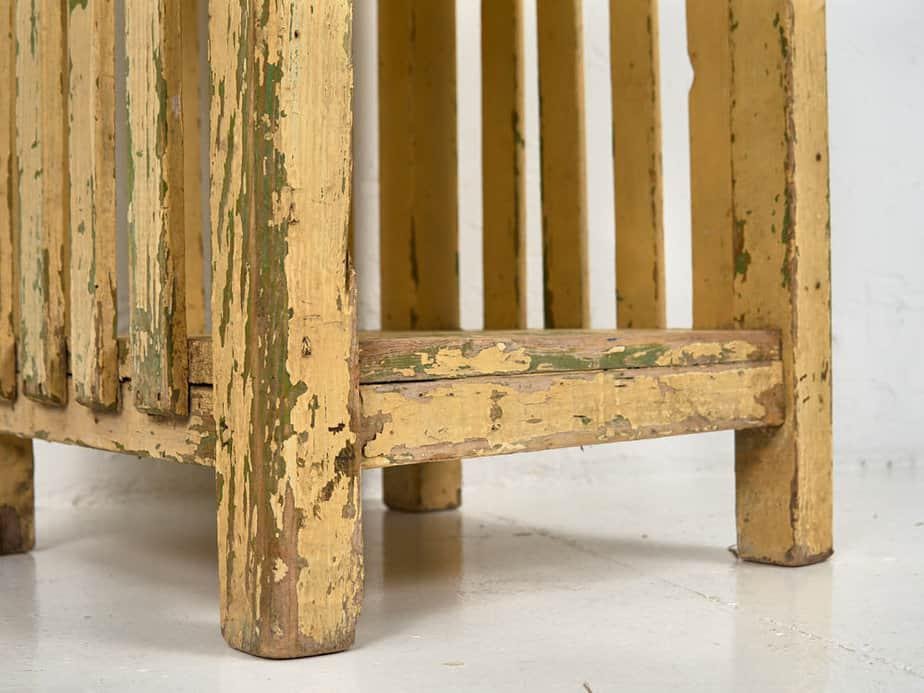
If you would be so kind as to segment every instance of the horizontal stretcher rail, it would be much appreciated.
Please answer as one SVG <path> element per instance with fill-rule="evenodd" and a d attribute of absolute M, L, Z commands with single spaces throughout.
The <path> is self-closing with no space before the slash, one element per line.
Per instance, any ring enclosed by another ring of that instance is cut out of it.
<path fill-rule="evenodd" d="M 702 432 L 772 426 L 783 423 L 782 372 L 777 334 L 763 331 L 572 331 L 552 332 L 363 334 L 361 341 L 362 454 L 364 467 L 369 468 Z M 50 408 L 23 397 L 11 406 L 0 406 L 0 430 L 17 435 L 208 466 L 214 463 L 216 435 L 213 417 L 209 339 L 190 339 L 190 416 L 186 418 L 151 417 L 130 406 L 117 413 L 95 412 L 85 407 Z M 131 402 L 133 382 L 121 382 L 121 401 Z M 131 358 L 122 354 L 127 373 Z"/>

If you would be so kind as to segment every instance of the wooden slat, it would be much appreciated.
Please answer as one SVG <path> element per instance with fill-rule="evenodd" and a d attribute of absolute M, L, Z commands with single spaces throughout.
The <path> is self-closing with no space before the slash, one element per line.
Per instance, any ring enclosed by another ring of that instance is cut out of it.
<path fill-rule="evenodd" d="M 525 115 L 522 0 L 482 0 L 482 83 L 483 211 L 484 219 L 483 242 L 484 320 L 486 329 L 514 329 L 526 327 L 526 210 L 524 129 Z"/>
<path fill-rule="evenodd" d="M 735 232 L 732 220 L 732 163 L 730 131 L 731 97 L 731 66 L 729 47 L 728 3 L 711 0 L 687 0 L 688 51 L 694 71 L 694 79 L 690 93 L 690 162 L 692 215 L 693 315 L 694 325 L 703 328 L 730 328 L 734 326 L 733 312 L 734 308 L 733 292 L 736 269 Z M 739 248 L 739 269 L 746 272 L 749 259 Z"/>
<path fill-rule="evenodd" d="M 679 330 L 671 331 L 621 330 L 617 331 L 566 331 L 546 331 L 403 334 L 369 333 L 360 335 L 360 379 L 363 384 L 468 378 L 490 375 L 506 375 L 540 373 L 575 373 L 598 370 L 727 364 L 752 361 L 779 360 L 779 336 L 772 332 L 727 331 L 719 332 Z"/>
<path fill-rule="evenodd" d="M 624 369 L 563 374 L 505 375 L 456 380 L 361 385 L 363 440 L 367 440 L 362 467 L 371 468 L 458 456 L 489 455 L 718 430 L 777 425 L 783 422 L 782 377 L 781 362 L 748 361 L 710 366 Z M 27 437 L 208 466 L 214 465 L 216 440 L 211 387 L 192 386 L 190 419 L 150 417 L 129 407 L 120 414 L 93 412 L 81 406 L 55 410 L 22 398 L 11 407 L 0 407 L 0 431 Z M 132 398 L 130 381 L 123 384 L 122 398 Z"/>
<path fill-rule="evenodd" d="M 365 428 L 363 454 L 372 465 L 410 464 L 458 456 L 475 457 L 728 429 L 737 429 L 780 424 L 784 418 L 779 386 L 782 376 L 780 362 L 759 364 L 619 371 L 478 378 L 452 382 L 407 383 L 363 386 L 362 391 Z"/>
<path fill-rule="evenodd" d="M 136 407 L 151 414 L 184 416 L 188 411 L 185 292 L 184 175 L 182 92 L 181 0 L 155 0 L 127 3 L 125 37 L 127 60 L 128 133 L 130 158 L 129 245 L 131 283 L 130 316 Z"/>
<path fill-rule="evenodd" d="M 70 353 L 76 401 L 95 409 L 112 409 L 118 405 L 119 386 L 118 371 L 116 270 L 115 21 L 113 0 L 88 0 L 84 3 L 69 3 L 69 29 L 70 201 Z"/>
<path fill-rule="evenodd" d="M 542 170 L 543 260 L 545 326 L 550 329 L 589 327 L 589 307 L 587 261 L 587 220 L 582 25 L 581 0 L 537 0 L 539 66 L 540 126 Z"/>
<path fill-rule="evenodd" d="M 733 321 L 743 328 L 781 328 L 784 375 L 783 394 L 787 409 L 786 425 L 773 431 L 742 433 L 736 437 L 738 552 L 744 559 L 788 565 L 803 565 L 826 559 L 832 552 L 832 475 L 830 270 L 825 14 L 823 0 L 731 0 L 721 28 L 721 13 L 696 1 L 689 8 L 692 51 L 730 39 L 725 72 L 720 71 L 721 52 L 695 62 L 701 88 L 694 101 L 693 138 L 719 137 L 719 133 L 703 127 L 701 119 L 730 107 L 725 150 L 731 154 L 730 166 L 720 164 L 713 172 L 724 181 L 699 202 L 721 223 L 729 188 L 732 223 L 722 226 L 726 235 L 721 257 L 697 265 L 697 287 L 706 286 L 705 272 L 715 272 L 708 280 L 718 283 L 697 292 L 697 323 Z M 702 219 L 696 226 L 699 245 L 707 242 Z M 711 165 L 701 158 L 693 168 Z"/>
<path fill-rule="evenodd" d="M 18 196 L 18 168 L 15 141 L 16 48 L 14 32 L 14 3 L 10 3 L 0 10 L 0 268 L 4 268 L 0 275 L 0 399 L 13 400 L 17 392 L 16 339 L 18 320 L 18 294 L 17 273 L 18 261 L 14 230 L 17 217 L 16 203 Z"/>
<path fill-rule="evenodd" d="M 391 0 L 378 15 L 381 214 L 381 295 L 383 329 L 458 329 L 459 318 L 457 146 L 455 0 Z M 384 476 L 384 498 L 389 507 L 415 511 L 452 508 L 460 504 L 461 466 L 455 462 L 427 469 L 393 471 Z"/>
<path fill-rule="evenodd" d="M 666 326 L 666 305 L 663 227 L 659 48 L 657 0 L 610 0 L 611 31 L 614 175 L 615 181 L 617 312 L 618 326 L 626 328 L 662 328 Z"/>
<path fill-rule="evenodd" d="M 68 202 L 65 77 L 66 57 L 65 39 L 66 25 L 65 4 L 59 0 L 36 0 L 16 3 L 17 68 L 17 152 L 19 164 L 20 262 L 20 334 L 19 365 L 24 395 L 46 403 L 62 405 L 67 401 L 67 277 L 69 264 L 67 258 Z"/>
<path fill-rule="evenodd" d="M 348 257 L 352 144 L 352 0 L 250 0 L 236 4 L 215 0 L 210 5 L 210 43 L 213 92 L 212 115 L 212 209 L 215 268 L 212 293 L 216 391 L 215 412 L 221 442 L 217 460 L 219 563 L 223 635 L 232 646 L 263 657 L 283 658 L 343 650 L 352 644 L 363 584 L 361 512 L 356 430 L 359 412 L 356 364 L 356 292 Z"/>
<path fill-rule="evenodd" d="M 183 187 L 184 195 L 185 263 L 185 277 L 187 333 L 191 335 L 206 335 L 205 282 L 203 253 L 205 238 L 203 233 L 202 174 L 202 161 L 203 153 L 200 146 L 201 123 L 200 102 L 201 67 L 200 56 L 200 2 L 196 0 L 183 0 L 182 5 L 181 41 L 183 49 L 182 72 L 183 145 L 184 157 Z"/>

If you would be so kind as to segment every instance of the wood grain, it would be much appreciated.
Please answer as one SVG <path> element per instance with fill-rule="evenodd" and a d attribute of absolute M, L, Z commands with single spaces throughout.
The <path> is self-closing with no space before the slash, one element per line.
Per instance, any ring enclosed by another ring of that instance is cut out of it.
<path fill-rule="evenodd" d="M 558 329 L 588 327 L 589 311 L 587 247 L 586 153 L 584 111 L 584 86 L 581 0 L 537 0 L 537 17 L 539 64 L 540 128 L 541 147 L 544 299 L 545 327 Z"/>
<path fill-rule="evenodd" d="M 662 328 L 666 326 L 666 302 L 662 190 L 661 115 L 658 15 L 658 0 L 610 0 L 611 31 L 614 175 L 615 185 L 617 313 L 618 326 L 625 328 Z"/>
<path fill-rule="evenodd" d="M 690 171 L 692 214 L 693 312 L 694 325 L 703 328 L 733 328 L 735 259 L 732 201 L 731 108 L 731 61 L 729 51 L 728 1 L 687 0 L 688 50 L 695 77 L 690 92 Z M 747 262 L 747 256 L 741 255 L 741 263 Z"/>
<path fill-rule="evenodd" d="M 213 342 L 216 391 L 219 570 L 223 635 L 232 646 L 263 657 L 282 658 L 320 654 L 345 649 L 353 642 L 363 585 L 360 485 L 355 432 L 358 413 L 355 286 L 348 260 L 352 134 L 351 0 L 297 0 L 284 4 L 263 0 L 235 3 L 213 0 L 210 6 L 210 59 L 213 89 L 211 140 L 213 245 Z"/>
<path fill-rule="evenodd" d="M 717 280 L 731 282 L 731 306 L 699 313 L 701 324 L 710 316 L 718 322 L 730 313 L 738 327 L 781 329 L 787 420 L 782 428 L 738 434 L 736 448 L 738 551 L 743 559 L 793 566 L 822 561 L 832 553 L 832 464 L 830 278 L 830 213 L 828 199 L 827 105 L 824 1 L 820 0 L 730 0 L 726 27 L 716 31 L 703 20 L 690 25 L 702 34 L 693 40 L 694 47 L 729 36 L 730 100 L 717 88 L 711 109 L 717 111 L 730 104 L 730 129 L 733 274 Z"/>
<path fill-rule="evenodd" d="M 128 136 L 130 192 L 128 207 L 130 275 L 130 331 L 132 343 L 135 406 L 149 414 L 185 416 L 188 412 L 188 390 L 187 386 L 184 203 L 184 157 L 182 99 L 182 46 L 180 30 L 182 0 L 155 0 L 125 4 L 125 39 L 127 61 Z"/>
<path fill-rule="evenodd" d="M 474 378 L 451 382 L 443 381 L 363 386 L 363 455 L 371 465 L 411 464 L 455 457 L 477 457 L 727 429 L 738 429 L 780 424 L 783 420 L 780 362 L 684 368 L 654 368 L 641 371 L 619 370 L 570 374 L 532 375 Z"/>
<path fill-rule="evenodd" d="M 115 12 L 113 0 L 88 0 L 84 3 L 70 3 L 68 19 L 69 82 L 70 200 L 70 351 L 76 401 L 91 408 L 105 410 L 117 408 L 119 392 L 117 328 L 115 94 Z"/>
<path fill-rule="evenodd" d="M 482 93 L 484 322 L 486 329 L 517 329 L 526 327 L 526 237 L 525 120 L 523 19 L 522 0 L 482 0 Z"/>
<path fill-rule="evenodd" d="M 67 244 L 68 216 L 66 66 L 66 23 L 65 4 L 60 0 L 36 0 L 16 3 L 17 73 L 17 154 L 19 166 L 18 182 L 20 299 L 19 365 L 23 391 L 28 397 L 53 405 L 63 405 L 67 402 L 68 270 L 69 266 Z"/>
<path fill-rule="evenodd" d="M 6 435 L 0 435 L 0 556 L 30 551 L 34 547 L 35 539 L 33 461 L 32 440 L 22 440 Z M 0 408 L 0 416 L 6 408 Z"/>
<path fill-rule="evenodd" d="M 0 400 L 14 400 L 17 393 L 16 343 L 18 322 L 18 255 L 16 245 L 15 225 L 18 218 L 17 202 L 18 194 L 18 167 L 15 142 L 16 46 L 14 31 L 14 4 L 10 3 L 0 11 L 0 265 L 4 270 L 0 275 Z"/>
<path fill-rule="evenodd" d="M 381 215 L 381 290 L 382 328 L 387 330 L 430 329 L 458 329 L 459 323 L 458 225 L 455 1 L 451 0 L 389 0 L 387 11 L 378 12 Z M 461 498 L 461 465 L 448 464 L 424 470 L 396 470 L 383 476 L 385 502 L 392 508 L 410 511 L 440 510 L 457 507 Z"/>

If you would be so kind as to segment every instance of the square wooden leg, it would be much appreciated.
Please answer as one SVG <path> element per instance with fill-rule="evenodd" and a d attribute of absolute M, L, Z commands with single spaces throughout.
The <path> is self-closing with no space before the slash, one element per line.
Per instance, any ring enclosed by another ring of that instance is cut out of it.
<path fill-rule="evenodd" d="M 285 3 L 257 0 L 235 3 L 213 0 L 210 10 L 210 58 L 213 84 L 211 169 L 225 174 L 213 182 L 213 313 L 214 409 L 217 430 L 216 465 L 222 630 L 230 646 L 268 658 L 293 658 L 344 650 L 352 644 L 362 596 L 363 569 L 359 467 L 356 451 L 358 387 L 355 283 L 348 259 L 352 119 L 351 0 L 297 0 Z"/>
<path fill-rule="evenodd" d="M 35 539 L 34 522 L 33 450 L 31 441 L 3 435 L 0 438 L 0 555 L 4 555 L 27 552 L 33 548 Z"/>
<path fill-rule="evenodd" d="M 832 552 L 832 455 L 830 270 L 825 12 L 823 0 L 730 0 L 726 3 L 688 0 L 691 55 L 696 73 L 691 107 L 694 219 L 694 285 L 697 327 L 779 328 L 782 337 L 786 422 L 779 428 L 737 433 L 736 442 L 738 552 L 742 559 L 796 567 L 825 560 Z"/>

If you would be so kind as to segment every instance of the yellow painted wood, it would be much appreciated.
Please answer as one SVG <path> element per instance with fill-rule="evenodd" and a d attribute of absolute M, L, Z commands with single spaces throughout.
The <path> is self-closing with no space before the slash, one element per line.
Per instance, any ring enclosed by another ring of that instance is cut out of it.
<path fill-rule="evenodd" d="M 735 258 L 732 216 L 732 180 L 731 129 L 731 63 L 729 47 L 728 1 L 687 0 L 688 51 L 694 71 L 694 80 L 690 93 L 690 160 L 692 213 L 693 317 L 695 326 L 705 328 L 733 328 Z"/>
<path fill-rule="evenodd" d="M 744 559 L 786 565 L 803 565 L 826 559 L 832 552 L 832 475 L 830 270 L 825 13 L 823 0 L 730 0 L 727 27 L 716 32 L 704 20 L 691 25 L 703 33 L 693 41 L 694 47 L 730 35 L 729 68 L 731 91 L 730 130 L 733 270 L 731 312 L 738 327 L 782 330 L 783 394 L 787 412 L 786 424 L 778 429 L 737 434 L 736 450 L 738 552 Z M 729 103 L 717 88 L 716 112 Z M 711 312 L 713 319 L 724 320 L 728 307 Z"/>
<path fill-rule="evenodd" d="M 14 29 L 14 4 L 10 3 L 0 10 L 0 265 L 4 270 L 0 275 L 0 400 L 14 400 L 17 392 L 16 340 L 18 321 L 18 283 L 17 278 L 18 256 L 16 245 L 15 222 L 19 218 L 16 206 L 18 195 L 18 164 L 16 160 L 15 129 L 15 104 L 16 82 L 15 78 L 16 48 Z"/>
<path fill-rule="evenodd" d="M 583 57 L 581 0 L 537 0 L 537 14 L 539 65 L 540 125 L 542 169 L 543 258 L 545 327 L 558 329 L 587 327 L 589 323 L 589 307 L 587 261 L 587 222 Z"/>
<path fill-rule="evenodd" d="M 68 269 L 67 237 L 68 215 L 66 73 L 66 23 L 65 4 L 60 0 L 36 0 L 16 3 L 17 134 L 20 274 L 20 326 L 18 358 L 23 391 L 27 396 L 49 404 L 62 405 L 67 401 Z"/>
<path fill-rule="evenodd" d="M 484 324 L 487 329 L 514 329 L 526 327 L 526 211 L 524 127 L 525 121 L 523 23 L 522 0 L 482 0 L 482 56 L 483 240 Z"/>
<path fill-rule="evenodd" d="M 180 30 L 182 0 L 155 0 L 125 4 L 125 36 L 127 60 L 128 141 L 130 157 L 129 244 L 131 285 L 130 326 L 134 364 L 135 406 L 151 414 L 185 416 L 188 412 L 188 390 L 187 386 L 184 203 L 184 156 L 182 100 L 183 53 Z"/>
<path fill-rule="evenodd" d="M 728 429 L 740 429 L 779 424 L 783 421 L 780 362 L 654 369 L 639 371 L 602 371 L 563 375 L 551 374 L 474 378 L 462 380 L 372 385 L 362 387 L 364 425 L 362 454 L 374 465 L 410 464 L 456 457 L 476 457 Z"/>
<path fill-rule="evenodd" d="M 614 175 L 615 181 L 617 313 L 618 325 L 624 328 L 662 328 L 666 326 L 665 268 L 663 232 L 660 71 L 659 67 L 658 0 L 610 0 L 611 31 Z"/>
<path fill-rule="evenodd" d="M 381 213 L 381 301 L 383 330 L 458 329 L 459 321 L 457 148 L 455 0 L 391 0 L 378 16 Z M 412 511 L 440 510 L 458 506 L 462 466 L 448 464 L 417 473 L 398 470 L 384 475 L 384 498 L 389 507 Z"/>
<path fill-rule="evenodd" d="M 206 335 L 206 327 L 204 259 L 203 253 L 205 236 L 203 231 L 202 176 L 202 157 L 207 155 L 200 146 L 201 121 L 200 106 L 200 84 L 201 80 L 200 59 L 200 16 L 198 0 L 183 0 L 181 11 L 181 36 L 183 52 L 182 69 L 182 109 L 184 162 L 183 181 L 184 203 L 185 260 L 186 321 L 188 335 Z"/>
<path fill-rule="evenodd" d="M 345 650 L 353 641 L 363 585 L 360 485 L 355 433 L 358 409 L 355 284 L 348 261 L 352 134 L 351 0 L 296 0 L 284 4 L 263 0 L 234 3 L 212 0 L 210 12 L 212 206 L 214 262 L 212 304 L 216 392 L 219 569 L 223 635 L 232 646 L 264 657 L 285 658 Z"/>
<path fill-rule="evenodd" d="M 35 539 L 34 506 L 33 460 L 32 444 L 31 440 L 21 440 L 5 435 L 0 435 L 0 556 L 30 551 L 34 547 Z"/>
<path fill-rule="evenodd" d="M 118 404 L 119 387 L 118 370 L 116 265 L 115 51 L 115 12 L 113 0 L 88 0 L 84 3 L 70 3 L 68 17 L 69 49 L 70 233 L 70 340 L 71 368 L 77 402 L 95 409 L 114 409 Z"/>

